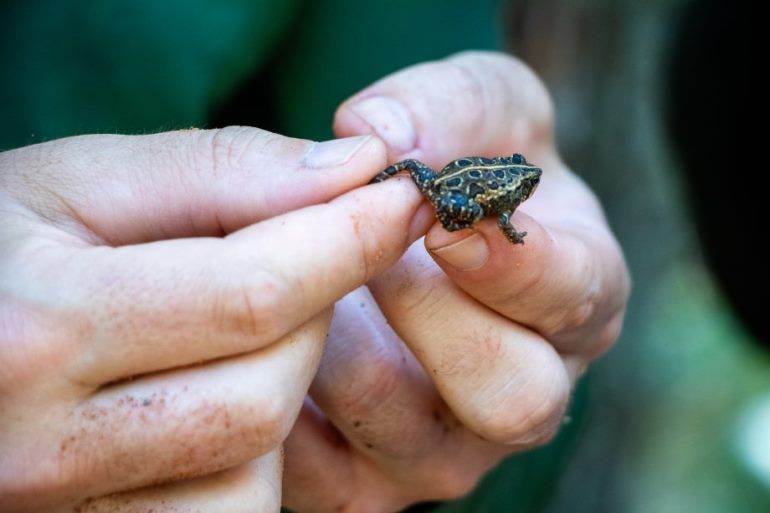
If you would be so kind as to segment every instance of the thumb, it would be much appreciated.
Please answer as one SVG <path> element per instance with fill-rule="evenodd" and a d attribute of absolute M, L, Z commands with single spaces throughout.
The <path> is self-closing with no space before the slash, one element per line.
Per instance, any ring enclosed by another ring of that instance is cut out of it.
<path fill-rule="evenodd" d="M 226 234 L 261 220 L 305 206 L 322 203 L 365 183 L 385 166 L 385 150 L 381 141 L 369 135 L 319 142 L 289 138 L 251 127 L 229 127 L 216 130 L 186 130 L 142 136 L 94 135 L 68 138 L 8 152 L 5 156 L 12 165 L 10 176 L 3 179 L 13 195 L 32 210 L 81 236 L 86 229 L 88 240 L 117 245 L 172 238 Z"/>

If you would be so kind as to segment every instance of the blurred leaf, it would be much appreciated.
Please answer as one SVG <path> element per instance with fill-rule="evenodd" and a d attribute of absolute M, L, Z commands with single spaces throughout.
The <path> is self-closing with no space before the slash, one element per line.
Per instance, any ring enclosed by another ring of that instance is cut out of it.
<path fill-rule="evenodd" d="M 65 2 L 54 0 L 22 1 L 5 1 L 0 7 L 0 69 L 4 78 L 0 83 L 1 112 L 0 149 L 68 135 L 97 132 L 141 133 L 173 128 L 204 125 L 211 110 L 250 72 L 260 65 L 291 18 L 296 4 L 295 0 L 73 0 Z"/>

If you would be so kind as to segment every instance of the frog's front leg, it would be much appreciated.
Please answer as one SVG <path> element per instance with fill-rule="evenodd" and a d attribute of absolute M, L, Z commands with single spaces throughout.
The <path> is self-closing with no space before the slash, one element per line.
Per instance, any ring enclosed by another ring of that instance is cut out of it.
<path fill-rule="evenodd" d="M 437 173 L 434 170 L 418 160 L 412 159 L 408 159 L 399 162 L 388 167 L 373 178 L 369 183 L 379 183 L 395 175 L 402 170 L 408 170 L 413 180 L 423 194 L 428 194 L 431 189 L 433 181 Z"/>
<path fill-rule="evenodd" d="M 526 231 L 518 232 L 510 221 L 513 211 L 509 211 L 501 213 L 498 219 L 498 225 L 501 230 L 509 241 L 514 244 L 524 244 L 524 238 L 527 233 Z"/>

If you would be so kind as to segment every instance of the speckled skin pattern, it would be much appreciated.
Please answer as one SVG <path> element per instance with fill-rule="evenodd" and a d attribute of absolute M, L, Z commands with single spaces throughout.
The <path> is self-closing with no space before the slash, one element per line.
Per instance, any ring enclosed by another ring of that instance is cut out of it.
<path fill-rule="evenodd" d="M 519 205 L 531 196 L 538 184 L 542 173 L 541 169 L 527 162 L 522 154 L 515 154 L 505 157 L 488 158 L 480 157 L 465 157 L 453 161 L 437 172 L 417 160 L 410 159 L 399 162 L 387 168 L 372 179 L 370 183 L 379 183 L 406 169 L 422 193 L 436 207 L 436 216 L 447 231 L 455 231 L 473 226 L 476 222 L 485 217 L 497 216 L 500 229 L 512 244 L 523 244 L 526 233 L 517 231 L 510 222 L 512 214 Z"/>

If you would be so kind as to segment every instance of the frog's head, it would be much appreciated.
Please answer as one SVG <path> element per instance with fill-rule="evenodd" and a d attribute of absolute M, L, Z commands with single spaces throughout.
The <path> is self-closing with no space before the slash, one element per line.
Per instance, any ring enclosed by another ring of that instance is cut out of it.
<path fill-rule="evenodd" d="M 482 207 L 466 195 L 456 191 L 452 191 L 442 195 L 436 204 L 436 213 L 439 220 L 447 231 L 456 231 L 461 229 L 468 228 L 483 217 L 484 213 Z"/>
<path fill-rule="evenodd" d="M 517 187 L 520 197 L 520 202 L 524 201 L 530 197 L 538 186 L 542 173 L 542 169 L 532 166 L 528 166 L 519 168 L 520 172 L 520 181 Z"/>

